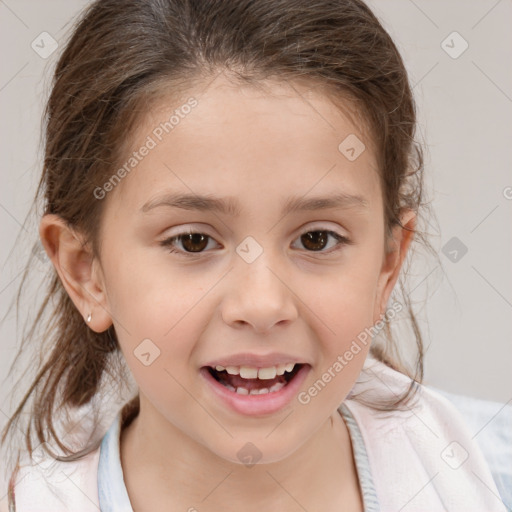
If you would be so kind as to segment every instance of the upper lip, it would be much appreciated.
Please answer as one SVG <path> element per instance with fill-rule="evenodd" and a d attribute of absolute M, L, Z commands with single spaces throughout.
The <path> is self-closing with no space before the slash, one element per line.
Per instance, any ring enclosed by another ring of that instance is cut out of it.
<path fill-rule="evenodd" d="M 274 352 L 268 354 L 260 355 L 252 353 L 241 353 L 229 356 L 221 357 L 204 365 L 215 368 L 217 366 L 245 366 L 261 368 L 276 366 L 280 364 L 294 363 L 307 364 L 302 357 L 288 354 Z"/>

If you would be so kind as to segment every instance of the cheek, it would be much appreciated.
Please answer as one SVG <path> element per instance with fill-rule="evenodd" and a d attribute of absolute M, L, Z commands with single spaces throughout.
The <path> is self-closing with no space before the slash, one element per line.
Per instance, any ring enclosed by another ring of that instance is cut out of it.
<path fill-rule="evenodd" d="M 116 251 L 124 255 L 111 263 L 108 273 L 109 278 L 107 284 L 110 310 L 114 316 L 121 317 L 137 331 L 146 328 L 161 337 L 195 304 L 208 288 L 207 277 L 204 272 L 194 272 L 165 259 L 165 249 L 152 248 L 144 250 L 127 252 Z M 164 253 L 163 258 L 159 251 Z"/>
<path fill-rule="evenodd" d="M 304 297 L 309 297 L 306 302 L 312 310 L 325 324 L 325 331 L 333 338 L 335 345 L 346 342 L 366 328 L 372 325 L 373 315 L 373 306 L 375 298 L 377 278 L 376 272 L 361 258 L 354 265 L 340 266 L 340 271 L 332 275 L 316 286 L 308 286 L 309 291 Z"/>
<path fill-rule="evenodd" d="M 370 348 L 372 339 L 371 330 L 375 284 L 373 279 L 368 278 L 368 274 L 353 272 L 339 275 L 336 279 L 332 279 L 322 287 L 317 287 L 316 292 L 305 301 L 309 308 L 303 310 L 308 316 L 307 324 L 316 325 L 316 335 L 319 341 L 317 364 L 310 380 L 310 385 L 299 398 L 300 404 L 311 404 L 319 410 L 331 410 L 338 406 L 347 395 L 358 377 Z M 323 392 L 324 387 L 328 392 Z"/>
<path fill-rule="evenodd" d="M 197 284 L 183 273 L 173 279 L 155 279 L 149 271 L 148 275 L 139 272 L 133 278 L 117 283 L 124 291 L 115 308 L 118 320 L 123 326 L 115 323 L 121 349 L 127 364 L 139 388 L 155 407 L 162 411 L 182 411 L 182 417 L 170 418 L 176 425 L 182 425 L 186 428 L 187 411 L 190 407 L 190 394 L 186 391 L 192 389 L 200 370 L 193 365 L 193 350 L 207 326 L 208 315 L 206 309 L 208 301 L 201 301 L 208 289 L 203 285 Z"/>
<path fill-rule="evenodd" d="M 173 270 L 160 268 L 156 265 L 149 265 L 142 257 L 139 265 L 134 259 L 123 258 L 111 267 L 107 284 L 109 301 L 108 308 L 112 315 L 115 328 L 122 349 L 128 364 L 133 368 L 135 376 L 139 373 L 141 364 L 141 353 L 151 353 L 143 358 L 155 361 L 151 363 L 152 369 L 177 367 L 181 364 L 184 372 L 183 362 L 188 360 L 194 344 L 206 327 L 207 315 L 203 309 L 207 301 L 202 301 L 209 288 L 215 284 L 214 279 L 210 285 L 204 274 Z"/>

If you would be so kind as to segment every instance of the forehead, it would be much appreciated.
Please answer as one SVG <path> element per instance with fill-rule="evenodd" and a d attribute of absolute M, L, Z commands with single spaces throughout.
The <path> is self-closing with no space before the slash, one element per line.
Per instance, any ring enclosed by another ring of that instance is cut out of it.
<path fill-rule="evenodd" d="M 371 206 L 380 202 L 380 187 L 373 145 L 360 123 L 354 124 L 357 114 L 348 101 L 341 111 L 326 94 L 300 83 L 268 82 L 257 87 L 236 85 L 221 77 L 210 83 L 191 88 L 179 100 L 163 94 L 142 119 L 134 134 L 131 150 L 136 152 L 145 146 L 152 146 L 115 188 L 113 195 L 122 196 L 124 205 L 139 209 L 165 189 L 189 194 L 206 195 L 222 191 L 223 196 L 239 197 L 242 206 L 253 198 L 271 198 L 280 200 L 293 196 L 331 192 L 364 196 Z M 131 152 L 126 154 L 126 162 L 130 158 Z"/>

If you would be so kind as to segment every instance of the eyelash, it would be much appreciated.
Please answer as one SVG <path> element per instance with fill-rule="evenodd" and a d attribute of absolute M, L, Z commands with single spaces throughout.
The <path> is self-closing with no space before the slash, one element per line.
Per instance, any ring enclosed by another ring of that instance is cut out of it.
<path fill-rule="evenodd" d="M 168 248 L 168 252 L 177 254 L 184 257 L 194 257 L 202 254 L 208 251 L 196 252 L 195 253 L 174 249 L 174 242 L 178 240 L 185 235 L 189 235 L 200 234 L 205 236 L 210 239 L 214 238 L 199 231 L 190 230 L 177 234 L 160 242 L 160 245 Z M 331 230 L 318 228 L 306 231 L 300 234 L 299 239 L 303 234 L 322 232 L 336 239 L 338 242 L 334 248 L 327 252 L 323 251 L 316 251 L 306 250 L 306 252 L 321 254 L 330 254 L 336 252 L 346 245 L 354 243 L 350 239 Z"/>

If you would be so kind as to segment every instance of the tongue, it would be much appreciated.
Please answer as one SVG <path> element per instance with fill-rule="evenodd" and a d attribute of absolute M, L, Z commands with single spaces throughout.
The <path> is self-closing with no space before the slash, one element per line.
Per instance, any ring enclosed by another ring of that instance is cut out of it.
<path fill-rule="evenodd" d="M 287 382 L 283 375 L 277 376 L 273 379 L 264 380 L 260 379 L 247 379 L 243 378 L 239 375 L 231 375 L 224 371 L 220 372 L 217 372 L 217 375 L 222 382 L 229 384 L 235 388 L 242 387 L 250 391 L 256 389 L 271 388 L 275 384 L 280 382 L 286 384 Z"/>

